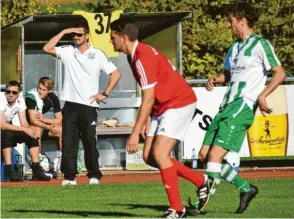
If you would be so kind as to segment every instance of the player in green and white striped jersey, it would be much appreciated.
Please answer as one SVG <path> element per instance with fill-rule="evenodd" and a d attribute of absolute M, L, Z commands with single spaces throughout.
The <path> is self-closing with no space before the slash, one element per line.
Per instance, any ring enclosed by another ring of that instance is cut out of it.
<path fill-rule="evenodd" d="M 243 43 L 240 38 L 234 42 L 229 51 L 226 57 L 224 65 L 224 69 L 230 73 L 230 77 L 229 86 L 221 106 L 222 109 L 228 104 L 241 98 L 252 110 L 255 105 L 259 95 L 263 90 L 266 82 L 267 72 L 276 67 L 281 65 L 279 61 L 274 52 L 273 48 L 268 40 L 260 37 L 254 33 L 253 33 L 247 36 L 245 41 Z"/>
<path fill-rule="evenodd" d="M 224 62 L 224 74 L 219 75 L 209 79 L 206 85 L 207 90 L 212 91 L 215 84 L 229 82 L 228 88 L 221 105 L 219 113 L 215 116 L 206 133 L 199 155 L 200 160 L 204 161 L 208 156 L 208 161 L 205 174 L 210 180 L 210 185 L 207 191 L 207 187 L 199 188 L 199 201 L 198 210 L 203 212 L 210 198 L 209 190 L 214 193 L 216 185 L 219 183 L 221 177 L 234 184 L 240 191 L 240 206 L 235 213 L 242 213 L 247 207 L 249 203 L 255 196 L 258 192 L 257 187 L 249 184 L 237 174 L 238 173 L 229 162 L 222 164 L 224 156 L 230 151 L 239 152 L 248 129 L 253 122 L 255 109 L 258 105 L 260 110 L 264 114 L 273 112 L 267 104 L 266 97 L 277 88 L 280 83 L 284 81 L 285 77 L 284 71 L 270 43 L 265 39 L 258 36 L 254 33 L 253 25 L 259 19 L 253 7 L 249 4 L 245 2 L 239 2 L 231 6 L 228 12 L 228 19 L 233 35 L 238 38 L 231 46 Z M 274 72 L 272 80 L 265 89 L 266 76 L 268 71 Z"/>

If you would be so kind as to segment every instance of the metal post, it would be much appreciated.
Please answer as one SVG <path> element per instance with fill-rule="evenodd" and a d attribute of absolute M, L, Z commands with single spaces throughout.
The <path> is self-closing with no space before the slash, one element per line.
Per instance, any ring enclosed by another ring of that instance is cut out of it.
<path fill-rule="evenodd" d="M 177 67 L 181 75 L 182 75 L 183 70 L 182 67 L 182 22 L 179 22 L 177 25 Z M 175 151 L 174 149 L 176 159 L 180 161 L 184 160 L 183 159 L 184 145 L 183 141 L 178 141 L 175 147 Z"/>

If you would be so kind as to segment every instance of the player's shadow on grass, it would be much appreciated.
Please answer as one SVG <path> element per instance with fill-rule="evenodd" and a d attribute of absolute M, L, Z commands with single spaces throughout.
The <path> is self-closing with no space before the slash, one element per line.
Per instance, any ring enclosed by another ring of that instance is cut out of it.
<path fill-rule="evenodd" d="M 17 210 L 12 210 L 8 212 L 30 213 L 38 213 L 55 214 L 74 215 L 81 216 L 79 217 L 98 216 L 105 216 L 122 217 L 134 217 L 135 215 L 128 213 L 119 212 L 115 212 L 111 211 L 112 212 L 96 211 L 72 211 L 54 210 L 26 210 L 21 209 Z"/>
<path fill-rule="evenodd" d="M 164 212 L 169 208 L 165 205 L 158 205 L 142 204 L 118 204 L 121 206 L 125 206 L 130 208 L 128 209 L 138 209 L 140 208 L 145 209 L 143 208 L 147 209 L 146 208 L 155 210 L 163 212 Z M 119 205 L 117 204 L 110 204 L 113 205 Z"/>
<path fill-rule="evenodd" d="M 125 204 L 118 203 L 114 204 L 110 204 L 108 205 L 113 205 L 117 206 L 117 205 L 129 207 L 127 208 L 131 209 L 149 209 L 156 210 L 163 213 L 168 209 L 168 206 L 164 205 L 159 205 L 141 204 Z M 222 211 L 222 213 L 231 214 L 235 216 L 237 215 L 232 211 Z M 217 211 L 212 209 L 208 211 L 208 215 L 209 214 L 213 214 L 221 211 Z M 189 216 L 197 216 L 192 214 L 191 213 L 188 209 L 190 208 L 186 206 L 187 214 Z M 207 213 L 202 213 L 197 217 L 200 217 L 207 214 Z M 143 215 L 141 215 L 141 217 L 146 217 Z"/>

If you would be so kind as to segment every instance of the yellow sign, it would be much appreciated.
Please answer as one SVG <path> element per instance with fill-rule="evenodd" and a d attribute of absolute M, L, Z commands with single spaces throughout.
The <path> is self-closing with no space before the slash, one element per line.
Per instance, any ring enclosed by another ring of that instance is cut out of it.
<path fill-rule="evenodd" d="M 113 47 L 113 46 L 110 42 L 110 23 L 115 20 L 119 18 L 122 12 L 123 11 L 119 10 L 111 13 L 106 14 L 102 13 L 91 13 L 83 11 L 74 11 L 73 14 L 76 15 L 81 15 L 87 20 L 90 30 L 89 37 L 89 41 L 93 47 L 99 48 L 100 49 L 109 57 L 116 57 L 120 54 L 118 52 L 114 52 Z"/>
<path fill-rule="evenodd" d="M 251 156 L 286 156 L 287 149 L 288 127 L 288 119 L 286 89 L 284 86 L 279 86 L 272 94 L 268 96 L 267 101 L 270 108 L 273 108 L 273 113 L 264 117 L 260 112 L 258 108 L 255 119 L 253 123 L 248 132 L 248 142 L 250 150 Z"/>

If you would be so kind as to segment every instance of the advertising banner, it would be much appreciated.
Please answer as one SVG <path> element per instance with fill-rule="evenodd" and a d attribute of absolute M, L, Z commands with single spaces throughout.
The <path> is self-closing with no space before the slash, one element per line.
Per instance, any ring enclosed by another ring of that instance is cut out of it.
<path fill-rule="evenodd" d="M 138 146 L 138 150 L 136 153 L 132 154 L 128 154 L 127 150 L 126 153 L 126 170 L 158 170 L 157 168 L 150 166 L 146 164 L 145 163 L 143 159 L 143 151 L 144 143 L 140 143 Z"/>
<path fill-rule="evenodd" d="M 294 155 L 294 85 L 280 85 L 267 99 L 267 103 L 273 110 L 272 114 L 265 116 L 262 115 L 258 109 L 255 114 L 255 118 L 253 124 L 249 129 L 247 135 L 244 140 L 242 147 L 239 153 L 241 157 L 279 156 L 289 156 Z M 226 91 L 227 87 L 217 87 L 211 92 L 207 91 L 204 87 L 199 88 L 193 88 L 198 98 L 196 113 L 196 115 L 190 126 L 188 133 L 184 141 L 184 151 L 183 159 L 191 159 L 193 148 L 198 153 L 202 145 L 206 130 L 214 117 L 219 112 L 219 107 Z"/>

